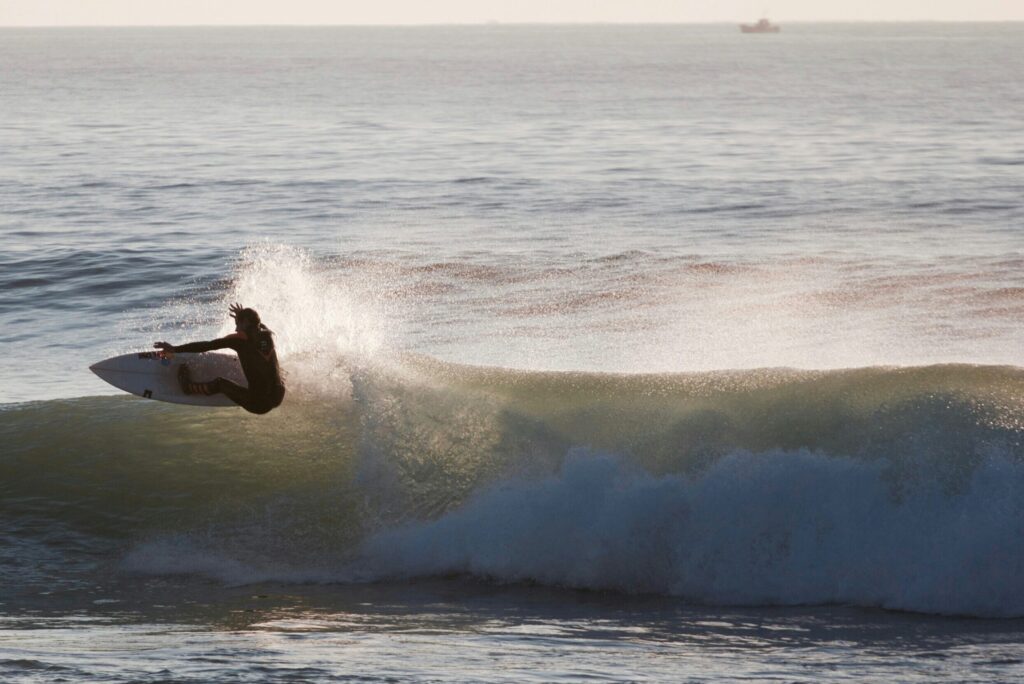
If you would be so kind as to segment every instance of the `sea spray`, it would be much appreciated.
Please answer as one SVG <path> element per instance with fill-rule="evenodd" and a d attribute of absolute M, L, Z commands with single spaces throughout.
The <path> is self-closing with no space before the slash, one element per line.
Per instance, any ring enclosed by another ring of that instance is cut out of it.
<path fill-rule="evenodd" d="M 366 361 L 374 357 L 387 342 L 387 325 L 381 298 L 373 294 L 378 283 L 364 273 L 354 277 L 343 272 L 333 274 L 315 261 L 306 251 L 283 245 L 263 243 L 248 248 L 242 252 L 236 265 L 232 286 L 224 297 L 225 306 L 230 302 L 243 302 L 259 311 L 263 320 L 274 330 L 277 347 L 291 389 L 323 396 L 336 396 L 347 393 L 348 364 Z M 219 331 L 224 335 L 234 329 L 229 320 Z"/>

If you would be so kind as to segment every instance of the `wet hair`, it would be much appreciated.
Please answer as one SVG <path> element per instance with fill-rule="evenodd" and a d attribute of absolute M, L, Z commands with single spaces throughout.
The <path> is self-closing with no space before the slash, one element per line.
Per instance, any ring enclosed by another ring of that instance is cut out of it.
<path fill-rule="evenodd" d="M 244 308 L 236 315 L 236 320 L 243 320 L 247 321 L 257 328 L 261 326 L 261 320 L 259 315 L 253 308 Z"/>
<path fill-rule="evenodd" d="M 238 317 L 251 323 L 252 327 L 261 332 L 271 335 L 273 335 L 273 331 L 266 327 L 261 321 L 259 314 L 254 309 L 246 308 L 239 313 Z"/>

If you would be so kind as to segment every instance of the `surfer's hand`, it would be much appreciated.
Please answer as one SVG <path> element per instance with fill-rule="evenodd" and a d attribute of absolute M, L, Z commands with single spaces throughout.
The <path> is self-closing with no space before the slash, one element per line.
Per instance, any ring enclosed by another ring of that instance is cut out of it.
<path fill-rule="evenodd" d="M 242 312 L 243 308 L 241 304 L 236 303 L 229 306 L 230 313 L 231 318 L 237 318 L 237 315 Z"/>
<path fill-rule="evenodd" d="M 174 346 L 170 344 L 165 342 L 160 341 L 154 343 L 154 348 L 160 349 L 167 352 L 174 352 Z"/>

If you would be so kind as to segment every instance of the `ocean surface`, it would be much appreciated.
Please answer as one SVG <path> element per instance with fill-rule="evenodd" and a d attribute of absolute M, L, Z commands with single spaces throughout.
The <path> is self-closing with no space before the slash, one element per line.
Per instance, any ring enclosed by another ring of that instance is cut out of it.
<path fill-rule="evenodd" d="M 780 35 L 742 35 L 734 25 L 333 28 L 0 29 L 0 680 L 16 682 L 409 681 L 1021 681 L 1024 667 L 1024 24 L 787 24 Z M 87 371 L 93 361 L 229 332 L 228 303 L 256 307 L 275 334 L 289 390 L 285 405 L 267 416 L 150 402 L 120 393 Z"/>

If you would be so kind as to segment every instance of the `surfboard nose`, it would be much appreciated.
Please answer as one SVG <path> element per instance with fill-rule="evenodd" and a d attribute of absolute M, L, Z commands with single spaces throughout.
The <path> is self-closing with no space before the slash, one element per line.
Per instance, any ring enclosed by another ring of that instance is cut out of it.
<path fill-rule="evenodd" d="M 91 364 L 88 367 L 89 370 L 102 379 L 107 380 L 104 376 L 106 372 L 110 370 L 109 365 L 105 365 L 107 360 L 102 360 Z"/>

